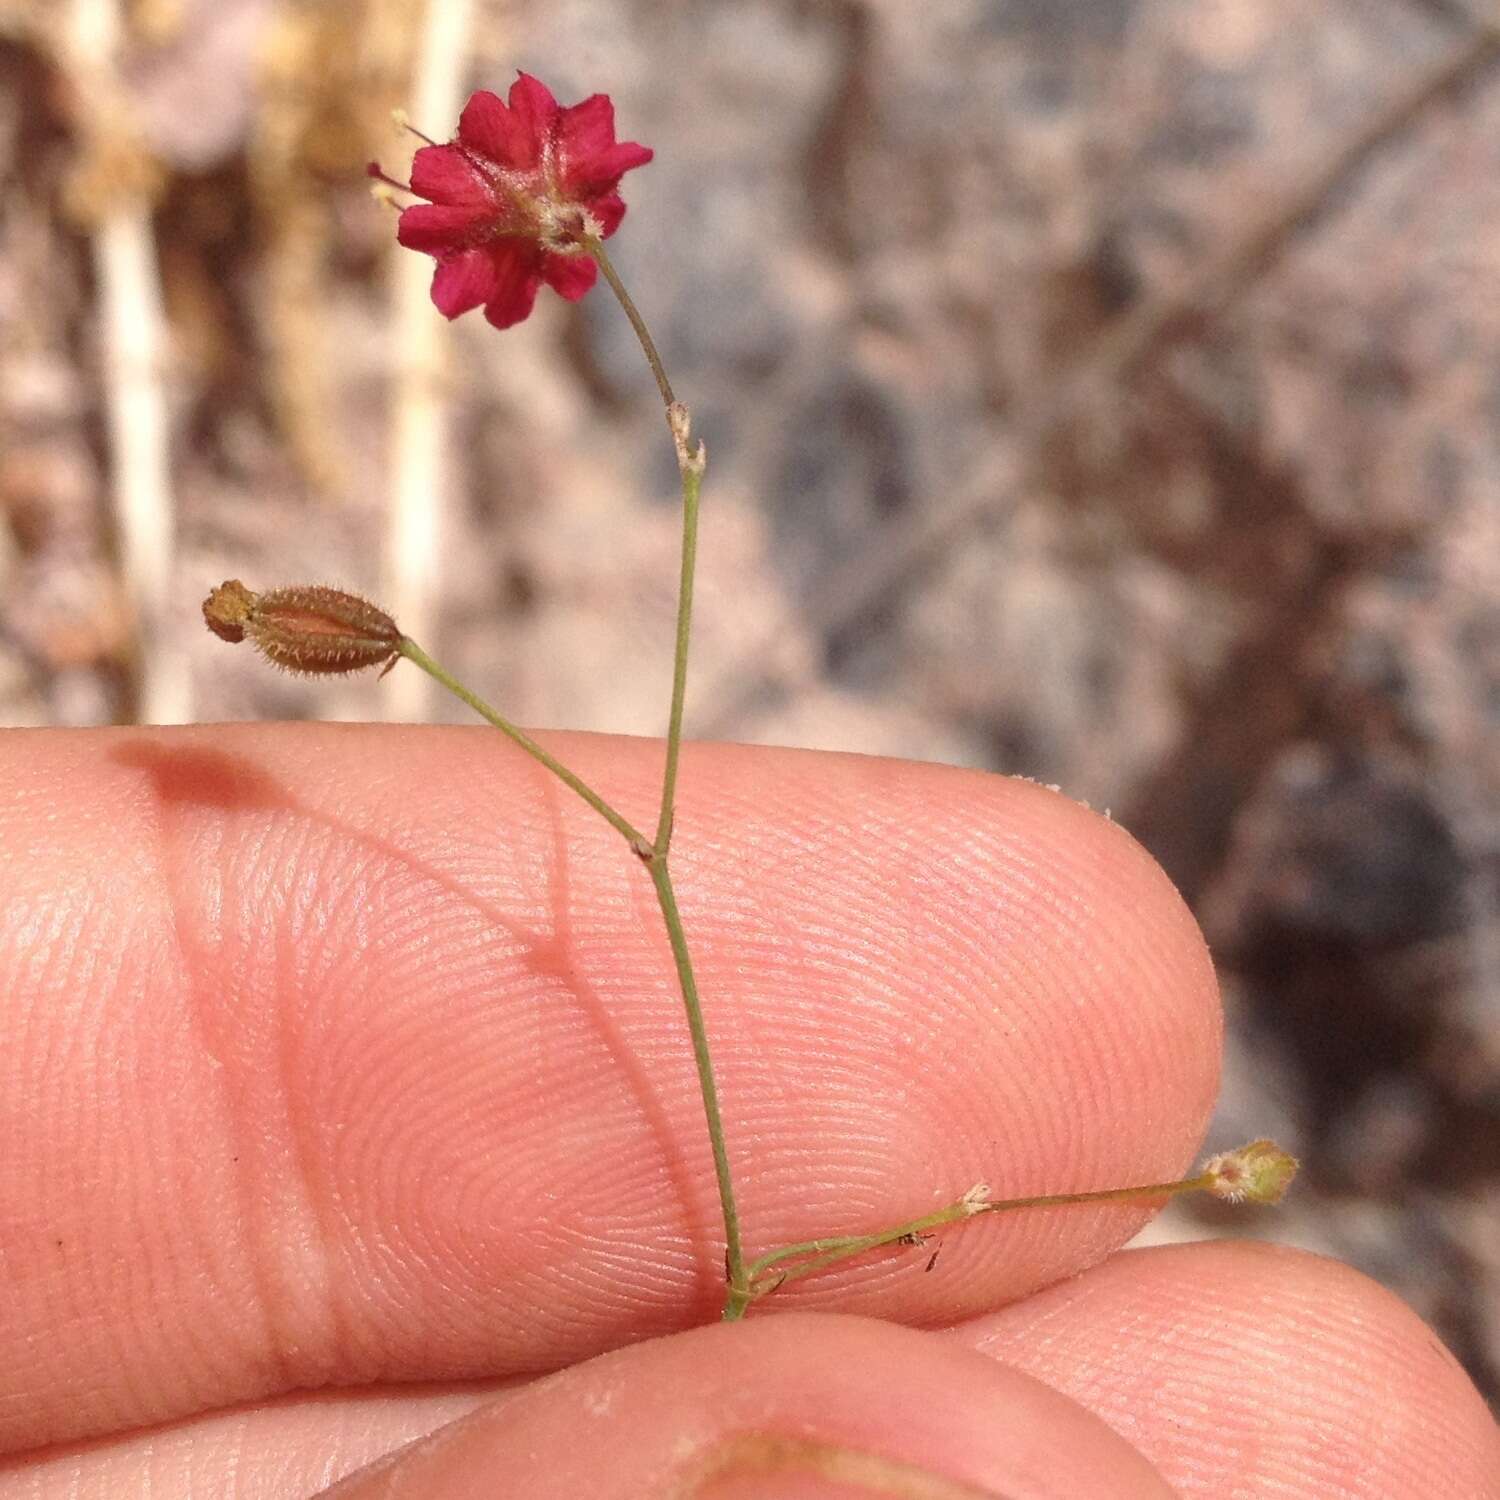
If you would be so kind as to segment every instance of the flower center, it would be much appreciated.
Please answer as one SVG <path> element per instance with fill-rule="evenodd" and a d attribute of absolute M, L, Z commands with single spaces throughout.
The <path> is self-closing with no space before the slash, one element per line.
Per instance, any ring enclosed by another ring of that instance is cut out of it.
<path fill-rule="evenodd" d="M 456 140 L 452 143 L 494 192 L 498 206 L 506 210 L 492 229 L 495 235 L 534 238 L 545 252 L 560 254 L 586 253 L 584 240 L 602 235 L 602 223 L 582 204 L 568 196 L 559 186 L 555 142 L 545 141 L 538 168 L 527 170 L 504 168 Z"/>

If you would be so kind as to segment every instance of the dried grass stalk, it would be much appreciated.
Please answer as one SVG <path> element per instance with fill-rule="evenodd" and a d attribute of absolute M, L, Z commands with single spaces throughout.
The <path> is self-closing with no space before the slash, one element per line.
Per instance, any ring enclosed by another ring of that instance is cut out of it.
<path fill-rule="evenodd" d="M 424 643 L 433 637 L 434 589 L 453 479 L 444 368 L 448 332 L 430 303 L 431 264 L 422 256 L 400 255 L 394 262 L 392 297 L 395 383 L 392 416 L 392 476 L 383 595 L 409 635 Z M 429 0 L 418 51 L 410 111 L 413 121 L 440 134 L 459 115 L 473 14 L 473 0 Z M 433 689 L 432 681 L 417 672 L 393 675 L 383 705 L 389 718 L 402 721 L 426 719 Z"/>
<path fill-rule="evenodd" d="M 117 69 L 124 32 L 119 0 L 72 0 L 61 35 L 60 57 L 79 105 L 83 160 L 71 186 L 72 205 L 89 227 L 96 275 L 109 475 L 124 586 L 136 622 L 136 718 L 142 722 L 179 723 L 191 718 L 191 688 L 185 644 L 168 629 L 175 535 L 169 455 L 169 420 L 165 379 L 167 340 L 160 272 L 150 211 L 158 175 L 134 130 Z"/>

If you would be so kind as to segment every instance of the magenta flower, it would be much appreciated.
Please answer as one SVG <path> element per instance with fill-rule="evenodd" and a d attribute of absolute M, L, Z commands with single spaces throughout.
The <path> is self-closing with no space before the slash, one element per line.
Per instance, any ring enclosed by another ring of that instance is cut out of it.
<path fill-rule="evenodd" d="M 600 93 L 564 109 L 541 82 L 523 71 L 509 90 L 508 103 L 486 90 L 473 94 L 462 112 L 457 137 L 447 145 L 428 145 L 414 155 L 410 191 L 431 201 L 402 210 L 397 237 L 403 246 L 433 255 L 438 263 L 431 290 L 434 303 L 449 320 L 482 305 L 488 322 L 501 329 L 527 318 L 542 281 L 571 302 L 579 299 L 594 285 L 598 267 L 585 248 L 589 238 L 605 239 L 616 231 L 626 210 L 617 189 L 623 173 L 652 160 L 651 148 L 615 140 L 613 102 Z"/>

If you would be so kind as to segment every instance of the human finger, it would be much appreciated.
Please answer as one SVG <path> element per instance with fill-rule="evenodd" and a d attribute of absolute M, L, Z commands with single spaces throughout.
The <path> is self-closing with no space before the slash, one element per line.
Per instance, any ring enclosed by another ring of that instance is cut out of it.
<path fill-rule="evenodd" d="M 962 1325 L 945 1335 L 1065 1392 L 1131 1439 L 1182 1497 L 1275 1496 L 1280 1500 L 1500 1500 L 1500 1431 L 1471 1381 L 1434 1333 L 1400 1299 L 1350 1268 L 1322 1257 L 1263 1244 L 1225 1241 L 1127 1251 L 1034 1297 Z"/>
<path fill-rule="evenodd" d="M 930 1500 L 1170 1500 L 1171 1491 L 1146 1461 L 1106 1425 L 1039 1382 L 928 1335 L 877 1321 L 825 1315 L 795 1315 L 748 1324 L 708 1327 L 617 1352 L 534 1384 L 523 1397 L 482 1409 L 325 1492 L 325 1500 L 485 1500 L 499 1492 L 563 1500 L 822 1500 L 866 1495 Z"/>
<path fill-rule="evenodd" d="M 495 1382 L 456 1385 L 392 1386 L 303 1392 L 209 1412 L 125 1433 L 0 1457 L 0 1500 L 119 1500 L 123 1497 L 148 1497 L 152 1500 L 301 1500 L 496 1398 Z"/>
<path fill-rule="evenodd" d="M 132 1426 L 320 1384 L 476 1377 L 545 1369 L 714 1316 L 721 1275 L 716 1195 L 670 956 L 644 871 L 613 832 L 492 732 L 308 725 L 0 735 L 0 846 L 15 854 L 0 871 L 0 1143 L 9 1286 L 0 1335 L 13 1357 L 0 1375 L 0 1443 L 9 1449 Z M 1211 972 L 1193 922 L 1150 858 L 1109 822 L 1045 790 L 994 776 L 867 759 L 698 745 L 685 754 L 674 868 L 712 1035 L 742 1213 L 755 1247 L 898 1222 L 985 1177 L 999 1193 L 1100 1186 L 1171 1176 L 1189 1160 L 1217 1085 L 1218 1010 Z M 1091 1264 L 1135 1230 L 1141 1211 L 1108 1205 L 975 1222 L 944 1251 L 940 1276 L 919 1273 L 927 1252 L 888 1255 L 778 1295 L 923 1323 L 960 1318 Z M 661 766 L 657 744 L 562 736 L 552 746 L 628 812 L 650 807 Z"/>
<path fill-rule="evenodd" d="M 1180 1497 L 1275 1494 L 1283 1500 L 1495 1500 L 1500 1494 L 1500 1434 L 1472 1383 L 1411 1309 L 1369 1279 L 1324 1258 L 1247 1243 L 1213 1242 L 1126 1252 L 1022 1303 L 925 1338 L 970 1347 L 1065 1393 L 1138 1447 Z M 494 1399 L 475 1391 L 409 1391 L 330 1393 L 244 1409 L 24 1463 L 0 1461 L 0 1500 L 109 1500 L 118 1494 L 235 1495 L 236 1500 L 301 1500 L 327 1480 L 387 1453 L 484 1403 L 498 1417 Z M 908 1352 L 884 1358 L 900 1367 L 898 1399 L 880 1395 L 876 1404 L 905 1413 L 908 1402 L 951 1399 L 922 1386 L 922 1362 Z M 477 1474 L 493 1479 L 504 1448 L 476 1435 L 462 1449 Z M 699 1372 L 692 1387 L 717 1392 L 722 1375 Z M 797 1347 L 806 1361 L 809 1342 L 799 1333 Z"/>

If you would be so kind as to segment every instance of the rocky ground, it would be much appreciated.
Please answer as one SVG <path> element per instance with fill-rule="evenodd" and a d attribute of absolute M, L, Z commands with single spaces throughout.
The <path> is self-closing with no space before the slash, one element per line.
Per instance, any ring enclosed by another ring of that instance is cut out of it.
<path fill-rule="evenodd" d="M 1500 1392 L 1500 138 L 1500 37 L 1455 0 L 923 0 L 523 0 L 481 4 L 456 73 L 467 88 L 535 70 L 567 101 L 602 87 L 658 160 L 628 180 L 630 213 L 614 247 L 712 451 L 691 732 L 955 761 L 1034 776 L 1110 811 L 1158 855 L 1200 916 L 1220 962 L 1233 1027 L 1218 1144 L 1270 1131 L 1308 1160 L 1305 1187 L 1259 1230 L 1349 1258 L 1414 1301 L 1493 1396 Z M 408 99 L 429 13 L 419 0 L 143 0 L 114 90 L 96 88 L 60 28 L 61 3 L 0 2 L 0 723 L 104 723 L 135 718 L 465 716 L 412 685 L 296 682 L 226 653 L 197 623 L 198 599 L 218 579 L 336 581 L 406 601 L 435 652 L 523 722 L 653 734 L 660 726 L 675 573 L 675 488 L 654 391 L 613 305 L 555 301 L 503 339 L 474 319 L 421 336 L 360 170 L 369 155 L 404 165 L 386 113 Z M 107 224 L 146 205 L 168 339 L 166 358 L 123 377 L 157 386 L 169 419 L 166 478 L 154 486 L 155 550 L 131 551 L 111 475 L 106 398 L 112 371 L 99 252 Z M 402 572 L 431 534 L 441 575 Z M 1230 1232 L 1182 1212 L 1155 1233 Z"/>

